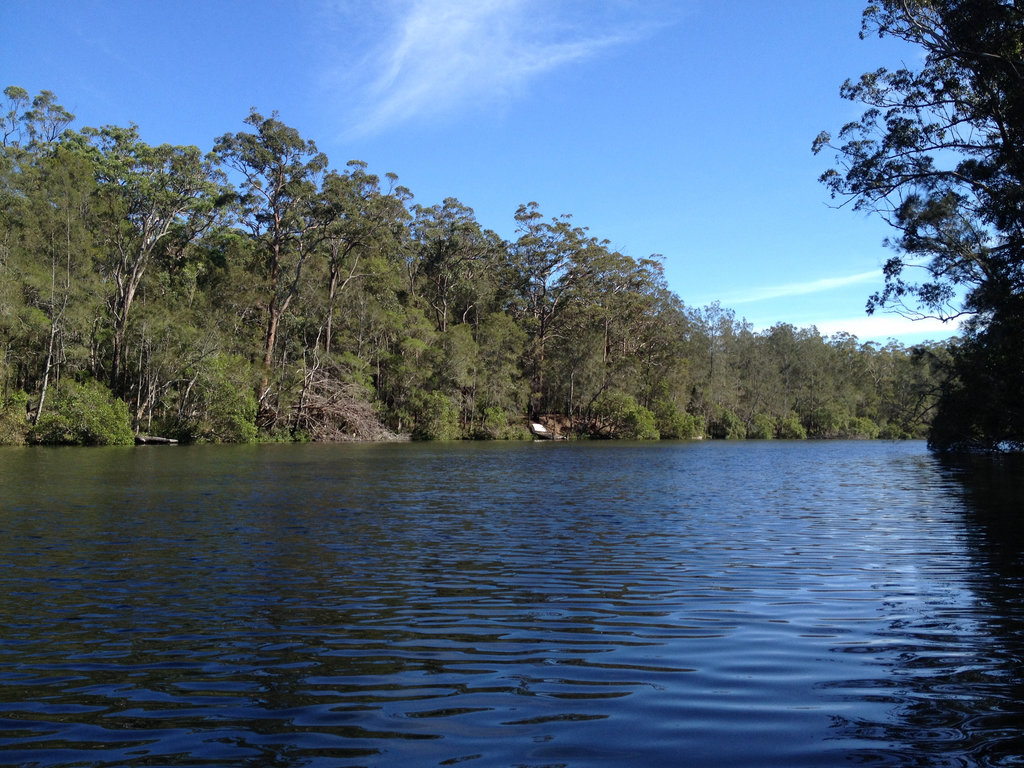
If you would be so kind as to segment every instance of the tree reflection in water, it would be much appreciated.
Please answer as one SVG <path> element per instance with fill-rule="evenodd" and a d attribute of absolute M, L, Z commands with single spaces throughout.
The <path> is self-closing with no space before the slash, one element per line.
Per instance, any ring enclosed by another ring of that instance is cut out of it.
<path fill-rule="evenodd" d="M 878 667 L 888 667 L 887 673 L 841 685 L 850 701 L 874 701 L 880 706 L 878 719 L 835 716 L 836 739 L 860 742 L 849 754 L 851 761 L 870 765 L 971 766 L 1024 765 L 1024 681 L 1020 680 L 1024 650 L 1024 498 L 1024 457 L 1014 455 L 933 457 L 932 461 L 951 498 L 961 501 L 965 533 L 958 545 L 972 560 L 970 576 L 965 577 L 963 563 L 952 565 L 949 589 L 915 606 L 896 600 L 888 604 L 894 613 L 887 629 L 879 633 L 878 646 L 843 647 L 843 651 L 877 655 Z M 878 748 L 863 748 L 864 741 L 879 742 Z M 966 585 L 970 592 L 953 594 Z"/>

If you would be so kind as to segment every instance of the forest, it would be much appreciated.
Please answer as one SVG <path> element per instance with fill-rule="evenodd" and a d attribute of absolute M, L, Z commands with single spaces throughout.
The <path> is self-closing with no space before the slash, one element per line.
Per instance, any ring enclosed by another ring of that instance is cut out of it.
<path fill-rule="evenodd" d="M 392 172 L 378 176 L 359 160 L 337 166 L 277 114 L 249 113 L 242 130 L 217 137 L 206 154 L 195 146 L 149 145 L 136 125 L 73 128 L 74 119 L 53 94 L 9 86 L 0 110 L 0 444 L 131 444 L 140 433 L 189 442 L 502 439 L 527 439 L 532 420 L 568 438 L 685 439 L 925 437 L 954 349 L 950 344 L 882 345 L 783 324 L 759 332 L 720 304 L 692 308 L 666 286 L 661 256 L 636 259 L 618 252 L 567 215 L 548 216 L 532 201 L 514 211 L 515 238 L 507 242 L 477 221 L 472 208 L 455 198 L 420 203 Z"/>

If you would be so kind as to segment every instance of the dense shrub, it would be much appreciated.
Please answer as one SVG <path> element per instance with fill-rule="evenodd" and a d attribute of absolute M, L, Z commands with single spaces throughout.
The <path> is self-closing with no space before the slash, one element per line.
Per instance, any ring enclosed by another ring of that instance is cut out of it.
<path fill-rule="evenodd" d="M 807 432 L 812 438 L 834 438 L 843 436 L 846 432 L 849 421 L 848 413 L 841 407 L 835 404 L 828 404 L 817 408 L 810 414 Z"/>
<path fill-rule="evenodd" d="M 709 435 L 714 439 L 728 439 L 733 440 L 744 439 L 747 435 L 746 427 L 743 422 L 731 409 L 720 407 L 716 409 L 709 427 Z"/>
<path fill-rule="evenodd" d="M 694 415 L 679 409 L 672 403 L 665 401 L 660 401 L 654 406 L 655 424 L 661 438 L 668 439 L 692 439 L 702 436 L 701 421 Z"/>
<path fill-rule="evenodd" d="M 609 393 L 599 398 L 594 407 L 593 414 L 595 422 L 594 429 L 595 436 L 639 440 L 656 440 L 660 437 L 654 413 L 650 410 L 638 404 L 632 396 L 624 393 Z"/>
<path fill-rule="evenodd" d="M 254 392 L 254 377 L 249 362 L 238 356 L 215 354 L 205 361 L 196 374 L 192 406 L 187 417 L 176 426 L 171 426 L 168 431 L 189 442 L 241 443 L 254 442 L 257 437 L 256 417 L 257 404 Z"/>
<path fill-rule="evenodd" d="M 874 421 L 865 417 L 856 417 L 849 420 L 846 427 L 846 437 L 862 439 L 873 439 L 879 437 L 880 429 Z"/>
<path fill-rule="evenodd" d="M 882 439 L 893 440 L 899 440 L 910 439 L 917 436 L 906 431 L 900 424 L 891 422 L 880 428 L 877 436 Z"/>
<path fill-rule="evenodd" d="M 638 406 L 626 414 L 622 436 L 628 439 L 645 440 L 658 440 L 660 436 L 654 415 L 650 410 L 642 406 Z"/>
<path fill-rule="evenodd" d="M 237 356 L 216 355 L 210 365 L 207 384 L 210 420 L 209 429 L 213 439 L 225 442 L 253 442 L 256 438 L 257 432 L 256 425 L 257 403 L 251 382 L 252 376 L 248 362 Z"/>
<path fill-rule="evenodd" d="M 505 440 L 521 440 L 530 438 L 531 434 L 524 426 L 510 424 L 508 415 L 503 409 L 491 406 L 484 409 L 481 423 L 471 436 L 476 439 L 490 440 L 494 439 Z"/>
<path fill-rule="evenodd" d="M 778 428 L 778 436 L 782 439 L 807 439 L 807 432 L 797 416 L 791 415 L 781 421 Z"/>
<path fill-rule="evenodd" d="M 458 420 L 459 410 L 453 401 L 445 394 L 436 390 L 423 396 L 417 404 L 419 413 L 415 429 L 412 434 L 413 440 L 437 440 L 441 441 L 458 439 L 460 435 Z"/>
<path fill-rule="evenodd" d="M 757 413 L 753 418 L 747 429 L 747 438 L 752 439 L 770 439 L 775 436 L 776 428 L 775 420 L 767 414 L 761 413 Z"/>
<path fill-rule="evenodd" d="M 63 380 L 52 402 L 52 407 L 44 412 L 28 434 L 29 441 L 36 444 L 99 445 L 132 445 L 134 440 L 128 408 L 124 402 L 114 397 L 108 388 L 94 380 L 79 383 L 72 380 Z"/>
<path fill-rule="evenodd" d="M 19 445 L 24 444 L 29 425 L 26 417 L 27 411 L 28 395 L 24 392 L 19 390 L 8 394 L 0 403 L 0 445 Z"/>

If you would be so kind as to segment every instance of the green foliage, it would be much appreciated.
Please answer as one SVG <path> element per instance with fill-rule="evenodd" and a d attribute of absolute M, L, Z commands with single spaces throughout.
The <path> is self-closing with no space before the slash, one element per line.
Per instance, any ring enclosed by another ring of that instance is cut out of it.
<path fill-rule="evenodd" d="M 526 334 L 508 314 L 496 312 L 488 315 L 477 328 L 476 341 L 479 357 L 477 363 L 477 375 L 474 385 L 475 402 L 480 412 L 485 414 L 491 409 L 500 410 L 510 422 L 523 416 L 528 396 L 528 385 L 523 376 L 520 360 L 526 341 Z M 522 432 L 516 432 L 517 438 L 521 436 Z"/>
<path fill-rule="evenodd" d="M 843 437 L 847 429 L 849 418 L 844 409 L 838 403 L 828 403 L 817 408 L 812 411 L 808 420 L 808 433 L 810 437 L 819 439 Z"/>
<path fill-rule="evenodd" d="M 127 405 L 112 394 L 102 383 L 92 380 L 79 383 L 72 380 L 62 381 L 51 409 L 44 412 L 28 434 L 29 442 L 36 444 L 65 445 L 131 445 L 134 441 Z"/>
<path fill-rule="evenodd" d="M 623 431 L 624 436 L 636 440 L 658 440 L 660 436 L 654 415 L 650 410 L 642 406 L 638 406 L 628 413 Z"/>
<path fill-rule="evenodd" d="M 914 438 L 915 436 L 907 432 L 898 424 L 889 423 L 878 429 L 877 437 L 886 440 L 904 440 Z"/>
<path fill-rule="evenodd" d="M 451 392 L 468 393 L 477 379 L 480 352 L 469 325 L 461 324 L 451 327 L 440 335 L 440 359 L 437 379 L 444 389 Z"/>
<path fill-rule="evenodd" d="M 728 408 L 717 407 L 708 429 L 709 436 L 715 439 L 722 439 L 735 440 L 744 439 L 747 435 L 746 427 L 738 415 Z"/>
<path fill-rule="evenodd" d="M 494 407 L 489 407 L 484 410 L 482 421 L 478 431 L 477 436 L 483 439 L 498 439 L 503 437 L 508 427 L 508 420 L 506 415 L 501 409 Z"/>
<path fill-rule="evenodd" d="M 414 440 L 424 440 L 447 441 L 458 439 L 460 435 L 458 420 L 458 408 L 448 396 L 436 390 L 419 397 L 417 422 L 412 434 Z"/>
<path fill-rule="evenodd" d="M 619 392 L 603 394 L 596 402 L 593 409 L 594 425 L 593 436 L 635 440 L 658 440 L 659 436 L 654 413 L 642 406 L 638 405 L 635 399 L 629 394 Z"/>
<path fill-rule="evenodd" d="M 791 415 L 782 419 L 779 424 L 778 431 L 778 435 L 780 439 L 795 440 L 807 439 L 807 432 L 800 420 L 796 415 Z"/>
<path fill-rule="evenodd" d="M 24 392 L 19 390 L 8 393 L 0 404 L 0 445 L 20 445 L 25 442 L 29 427 L 27 417 L 28 395 Z"/>
<path fill-rule="evenodd" d="M 528 439 L 527 417 L 548 416 L 584 436 L 637 439 L 820 437 L 923 434 L 940 391 L 955 408 L 940 409 L 946 434 L 1013 434 L 1018 383 L 1002 374 L 1013 359 L 1014 325 L 1002 317 L 1005 343 L 997 356 L 979 351 L 996 338 L 980 323 L 956 355 L 957 365 L 993 369 L 992 377 L 947 374 L 951 353 L 944 345 L 882 347 L 781 324 L 760 333 L 720 304 L 692 309 L 667 288 L 660 257 L 633 260 L 562 215 L 546 220 L 533 202 L 515 212 L 515 241 L 506 242 L 476 221 L 472 209 L 451 197 L 436 205 L 409 205 L 411 195 L 391 173 L 378 177 L 356 160 L 335 172 L 313 143 L 272 115 L 249 114 L 244 132 L 225 134 L 215 141 L 216 157 L 204 156 L 194 147 L 146 144 L 136 126 L 66 131 L 70 116 L 45 91 L 33 102 L 26 91 L 12 86 L 0 111 L 0 369 L 4 392 L 22 392 L 42 414 L 32 440 L 80 442 L 121 441 L 125 402 L 132 425 L 147 433 L 203 442 L 381 439 L 411 432 L 420 439 Z M 10 394 L 0 413 L 0 441 L 17 442 L 28 429 L 26 402 Z M 998 423 L 977 408 L 997 400 L 1006 417 Z"/>
<path fill-rule="evenodd" d="M 844 437 L 863 439 L 873 439 L 878 437 L 881 431 L 878 425 L 873 421 L 865 417 L 857 417 L 850 419 L 847 423 Z"/>
<path fill-rule="evenodd" d="M 764 440 L 774 438 L 776 433 L 776 422 L 769 414 L 763 413 L 758 413 L 754 417 L 750 425 L 747 429 L 747 438 Z"/>
<path fill-rule="evenodd" d="M 702 423 L 696 416 L 679 409 L 672 403 L 666 400 L 658 400 L 654 406 L 655 424 L 660 437 L 664 439 L 694 439 L 702 436 Z"/>
<path fill-rule="evenodd" d="M 505 440 L 528 440 L 533 437 L 524 425 L 510 423 L 508 414 L 499 408 L 489 407 L 484 410 L 479 427 L 473 432 L 472 437 L 476 439 L 492 440 L 496 439 Z"/>
<path fill-rule="evenodd" d="M 201 406 L 196 409 L 197 419 L 188 426 L 188 439 L 199 442 L 217 442 L 248 443 L 257 440 L 256 416 L 257 405 L 253 387 L 254 374 L 248 362 L 237 356 L 217 354 L 204 364 L 200 377 L 198 397 L 202 400 Z"/>
<path fill-rule="evenodd" d="M 149 145 L 139 139 L 137 126 L 121 127 L 108 125 L 100 129 L 85 128 L 77 141 L 83 154 L 91 158 L 99 186 L 91 202 L 94 210 L 91 226 L 105 247 L 101 251 L 99 271 L 109 279 L 104 281 L 109 344 L 109 383 L 117 394 L 126 394 L 127 335 L 138 295 L 153 262 L 169 249 L 183 248 L 210 223 L 219 187 L 210 179 L 213 173 L 209 163 L 194 146 Z"/>

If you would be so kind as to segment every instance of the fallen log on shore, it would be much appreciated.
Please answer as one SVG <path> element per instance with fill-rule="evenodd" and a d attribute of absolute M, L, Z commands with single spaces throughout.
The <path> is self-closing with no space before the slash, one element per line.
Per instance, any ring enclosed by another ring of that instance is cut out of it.
<path fill-rule="evenodd" d="M 156 436 L 136 434 L 135 439 L 135 445 L 177 445 L 179 440 L 175 439 Z"/>

